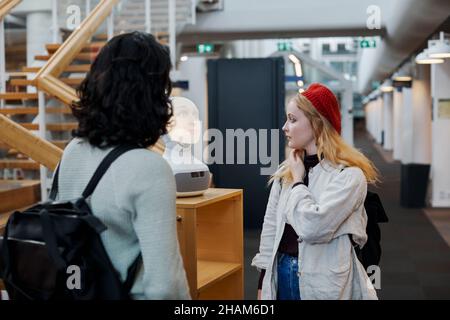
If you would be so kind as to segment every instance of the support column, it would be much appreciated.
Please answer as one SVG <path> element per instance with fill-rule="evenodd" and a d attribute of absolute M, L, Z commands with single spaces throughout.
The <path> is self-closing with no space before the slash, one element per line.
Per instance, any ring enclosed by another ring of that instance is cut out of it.
<path fill-rule="evenodd" d="M 30 66 L 33 64 L 35 55 L 43 54 L 46 50 L 44 46 L 52 41 L 51 29 L 52 25 L 52 15 L 50 11 L 46 12 L 30 12 L 27 16 L 26 21 L 27 43 L 27 65 Z"/>
<path fill-rule="evenodd" d="M 383 130 L 384 125 L 383 120 L 383 101 L 381 97 L 382 96 L 378 97 L 375 103 L 376 103 L 376 141 L 378 144 L 382 144 L 383 140 Z"/>
<path fill-rule="evenodd" d="M 413 162 L 413 133 L 412 96 L 412 88 L 403 88 L 402 93 L 403 93 L 402 106 L 402 119 L 401 123 L 402 129 L 401 139 L 402 149 L 401 159 L 402 164 L 409 164 Z"/>
<path fill-rule="evenodd" d="M 420 208 L 426 206 L 426 197 L 428 186 L 431 158 L 431 104 L 432 106 L 430 87 L 430 65 L 416 65 L 411 90 L 404 89 L 403 98 L 404 104 L 403 115 L 406 119 L 402 126 L 404 141 L 402 153 L 401 180 L 401 190 L 400 201 L 402 206 Z"/>
<path fill-rule="evenodd" d="M 400 160 L 402 156 L 402 138 L 401 140 L 402 132 L 402 122 L 403 110 L 402 112 L 403 104 L 403 100 L 402 87 L 397 87 L 399 88 L 395 88 L 393 95 L 393 113 L 394 117 L 393 122 L 393 158 L 396 160 Z"/>
<path fill-rule="evenodd" d="M 354 146 L 353 135 L 354 132 L 353 127 L 353 96 L 352 85 L 350 81 L 345 84 L 345 88 L 342 94 L 342 104 L 341 102 L 342 110 L 341 109 L 342 117 L 342 137 L 350 146 Z"/>
<path fill-rule="evenodd" d="M 432 184 L 432 194 L 431 205 L 434 207 L 450 207 L 450 171 L 449 169 L 450 157 L 450 89 L 448 85 L 450 82 L 450 60 L 446 58 L 445 63 L 437 65 L 433 65 L 431 71 L 431 81 L 433 105 L 432 138 L 432 162 L 431 166 Z"/>
<path fill-rule="evenodd" d="M 392 150 L 393 148 L 393 114 L 392 97 L 392 93 L 383 93 L 383 119 L 384 137 L 383 146 L 385 150 Z"/>
<path fill-rule="evenodd" d="M 416 75 L 413 82 L 412 87 L 413 111 L 413 127 L 414 125 L 413 136 L 414 145 L 413 154 L 413 162 L 419 164 L 431 164 L 431 126 L 432 122 L 431 118 L 432 114 L 432 105 L 430 81 L 430 65 L 416 65 Z"/>

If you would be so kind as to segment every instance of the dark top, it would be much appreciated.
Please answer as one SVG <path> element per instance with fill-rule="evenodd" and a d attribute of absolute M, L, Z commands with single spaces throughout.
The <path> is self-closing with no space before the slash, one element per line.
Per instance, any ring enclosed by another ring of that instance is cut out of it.
<path fill-rule="evenodd" d="M 298 258 L 298 236 L 290 224 L 286 223 L 282 237 L 278 248 L 278 252 L 290 255 Z M 312 167 L 316 166 L 319 162 L 318 155 L 311 155 L 309 156 L 305 156 L 304 160 L 305 170 L 306 173 L 303 182 L 307 187 L 308 185 L 309 179 L 307 174 Z M 262 289 L 262 282 L 265 274 L 265 270 L 261 270 L 260 277 L 258 285 L 258 289 Z"/>

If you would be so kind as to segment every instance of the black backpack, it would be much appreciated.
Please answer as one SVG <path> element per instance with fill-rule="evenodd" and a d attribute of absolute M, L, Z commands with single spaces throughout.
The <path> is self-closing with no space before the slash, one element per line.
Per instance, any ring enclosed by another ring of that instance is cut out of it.
<path fill-rule="evenodd" d="M 22 212 L 16 211 L 9 218 L 3 235 L 0 239 L 0 276 L 3 280 L 10 299 L 15 300 L 88 300 L 95 299 L 108 300 L 129 299 L 129 293 L 134 282 L 138 268 L 142 262 L 141 252 L 129 268 L 126 281 L 122 284 L 119 274 L 115 269 L 110 260 L 101 241 L 100 235 L 107 227 L 93 214 L 86 200 L 93 192 L 102 177 L 114 160 L 127 151 L 138 148 L 134 146 L 119 146 L 114 149 L 106 156 L 97 169 L 83 192 L 81 197 L 73 201 L 61 202 L 55 201 L 58 190 L 59 165 L 55 174 L 49 201 L 38 204 Z"/>
<path fill-rule="evenodd" d="M 382 249 L 381 248 L 381 231 L 378 224 L 381 223 L 386 223 L 389 221 L 378 194 L 367 190 L 367 193 L 364 204 L 368 219 L 367 221 L 366 232 L 368 237 L 365 245 L 360 249 L 353 241 L 350 235 L 349 235 L 355 250 L 357 256 L 363 266 L 367 270 L 368 267 L 373 265 L 378 266 L 381 258 Z"/>

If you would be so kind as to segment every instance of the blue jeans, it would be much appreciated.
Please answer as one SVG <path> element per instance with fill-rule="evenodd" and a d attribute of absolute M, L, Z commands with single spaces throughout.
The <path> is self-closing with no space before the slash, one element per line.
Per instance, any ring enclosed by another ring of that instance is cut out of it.
<path fill-rule="evenodd" d="M 282 253 L 278 253 L 278 260 L 277 264 L 278 280 L 277 296 L 277 300 L 301 300 L 300 296 L 298 270 L 298 258 Z"/>

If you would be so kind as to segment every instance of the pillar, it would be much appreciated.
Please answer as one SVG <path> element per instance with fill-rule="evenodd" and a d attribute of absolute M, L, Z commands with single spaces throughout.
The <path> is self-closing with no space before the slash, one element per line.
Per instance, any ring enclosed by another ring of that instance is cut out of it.
<path fill-rule="evenodd" d="M 403 114 L 402 110 L 403 106 L 403 100 L 402 87 L 398 87 L 394 89 L 393 98 L 393 159 L 400 160 L 402 156 L 402 142 L 401 138 L 402 134 L 402 120 Z"/>
<path fill-rule="evenodd" d="M 392 150 L 393 148 L 393 115 L 392 96 L 393 94 L 389 92 L 385 93 L 383 93 L 383 123 L 384 133 L 383 146 L 385 150 Z"/>
<path fill-rule="evenodd" d="M 444 64 L 433 65 L 431 71 L 431 80 L 433 107 L 432 136 L 432 159 L 431 163 L 432 191 L 431 205 L 434 207 L 450 207 L 450 171 L 449 169 L 450 157 L 450 90 L 449 86 L 450 80 L 450 59 L 446 59 Z"/>
<path fill-rule="evenodd" d="M 27 42 L 27 65 L 30 66 L 34 63 L 34 56 L 45 53 L 46 51 L 45 45 L 51 42 L 52 38 L 51 28 L 52 22 L 52 16 L 50 11 L 41 11 L 37 12 L 31 12 L 27 14 L 26 22 Z"/>

